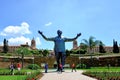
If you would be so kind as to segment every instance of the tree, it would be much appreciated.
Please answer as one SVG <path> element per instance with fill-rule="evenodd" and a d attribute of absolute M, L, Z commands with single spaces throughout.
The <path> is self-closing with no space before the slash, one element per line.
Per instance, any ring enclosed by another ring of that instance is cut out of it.
<path fill-rule="evenodd" d="M 43 50 L 41 49 L 39 50 L 37 51 L 39 51 L 39 55 L 42 56 L 43 56 Z"/>
<path fill-rule="evenodd" d="M 119 48 L 117 42 L 118 41 L 113 40 L 113 53 L 119 53 Z"/>
<path fill-rule="evenodd" d="M 8 41 L 5 39 L 4 38 L 3 45 L 3 52 L 6 53 L 8 52 Z"/>
<path fill-rule="evenodd" d="M 88 46 L 86 44 L 82 43 L 80 43 L 80 54 L 85 54 L 87 51 Z"/>
<path fill-rule="evenodd" d="M 105 53 L 106 52 L 103 46 L 105 45 L 101 42 L 103 41 L 100 41 L 99 48 L 99 52 L 101 53 Z"/>
<path fill-rule="evenodd" d="M 21 55 L 22 63 L 22 67 L 23 69 L 24 61 L 24 55 L 27 55 L 31 53 L 29 49 L 25 47 L 21 47 L 19 48 L 15 51 L 19 54 L 17 55 Z"/>
<path fill-rule="evenodd" d="M 47 49 L 43 50 L 43 56 L 48 56 L 49 54 L 49 50 L 45 50 Z"/>
<path fill-rule="evenodd" d="M 34 55 L 39 55 L 39 50 L 31 50 L 31 53 Z"/>
<path fill-rule="evenodd" d="M 70 50 L 66 50 L 66 56 L 70 56 Z"/>
<path fill-rule="evenodd" d="M 89 63 L 91 64 L 87 66 L 90 67 L 93 65 L 92 54 L 93 52 L 91 52 L 94 47 L 100 44 L 98 43 L 101 41 L 97 40 L 93 40 L 96 39 L 92 36 L 90 36 L 88 40 L 84 39 L 83 38 L 84 43 L 83 43 L 88 49 L 88 53 L 90 53 L 91 54 L 91 58 Z"/>
<path fill-rule="evenodd" d="M 90 36 L 88 40 L 84 39 L 83 38 L 84 43 L 81 43 L 85 45 L 83 46 L 85 46 L 89 49 L 88 52 L 89 53 L 91 53 L 92 49 L 96 46 L 100 44 L 98 43 L 101 41 L 97 40 L 93 40 L 96 39 L 92 36 Z"/>
<path fill-rule="evenodd" d="M 33 57 L 32 61 L 33 67 L 32 65 L 32 69 L 35 69 L 35 55 L 39 56 L 37 55 L 39 55 L 39 50 L 30 50 L 31 53 Z"/>

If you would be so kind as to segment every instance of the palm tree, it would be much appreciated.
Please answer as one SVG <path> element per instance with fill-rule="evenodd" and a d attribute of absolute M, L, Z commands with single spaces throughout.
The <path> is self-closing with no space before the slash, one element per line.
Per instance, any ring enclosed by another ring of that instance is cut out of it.
<path fill-rule="evenodd" d="M 88 40 L 84 39 L 83 38 L 84 43 L 81 44 L 85 44 L 83 45 L 87 46 L 88 50 L 88 53 L 93 53 L 91 52 L 94 47 L 100 44 L 98 43 L 101 41 L 97 40 L 93 40 L 96 39 L 92 36 L 90 36 Z"/>
<path fill-rule="evenodd" d="M 88 53 L 90 53 L 91 54 L 90 58 L 91 57 L 90 62 L 91 63 L 87 66 L 90 67 L 93 65 L 92 55 L 92 50 L 95 46 L 99 45 L 99 42 L 101 41 L 97 40 L 93 40 L 96 39 L 92 36 L 90 36 L 88 40 L 84 39 L 83 38 L 84 43 L 83 43 L 88 49 Z"/>

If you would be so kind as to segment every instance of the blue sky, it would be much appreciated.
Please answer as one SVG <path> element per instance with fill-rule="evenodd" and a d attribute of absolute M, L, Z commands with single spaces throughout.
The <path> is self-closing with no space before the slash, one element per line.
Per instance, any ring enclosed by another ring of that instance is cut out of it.
<path fill-rule="evenodd" d="M 113 39 L 115 39 L 120 45 L 120 32 L 119 28 L 120 24 L 120 0 L 1 0 L 0 3 L 0 45 L 4 44 L 3 43 L 3 39 L 5 38 L 9 41 L 9 45 L 16 45 L 23 44 L 27 42 L 30 44 L 30 40 L 34 37 L 36 41 L 37 47 L 39 49 L 53 49 L 54 43 L 52 42 L 46 41 L 39 35 L 37 31 L 40 30 L 48 37 L 52 37 L 57 36 L 56 31 L 59 29 L 63 31 L 63 36 L 71 38 L 75 37 L 77 34 L 81 32 L 83 34 L 77 40 L 79 45 L 79 43 L 83 40 L 81 39 L 87 39 L 91 36 L 95 36 L 96 40 L 100 40 L 107 46 L 112 46 Z M 71 49 L 72 47 L 72 42 L 67 42 L 66 45 L 66 49 Z"/>

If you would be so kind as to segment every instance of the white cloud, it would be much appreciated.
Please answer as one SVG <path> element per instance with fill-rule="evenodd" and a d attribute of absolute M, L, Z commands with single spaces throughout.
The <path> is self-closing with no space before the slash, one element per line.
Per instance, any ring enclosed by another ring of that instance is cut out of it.
<path fill-rule="evenodd" d="M 36 37 L 35 42 L 36 40 L 36 44 L 37 46 L 42 44 L 41 43 L 41 42 L 39 37 Z"/>
<path fill-rule="evenodd" d="M 45 26 L 49 26 L 52 25 L 52 22 L 47 22 L 49 23 L 45 24 Z"/>
<path fill-rule="evenodd" d="M 7 35 L 3 32 L 1 32 L 0 35 L 5 36 Z"/>
<path fill-rule="evenodd" d="M 29 38 L 23 37 L 25 36 L 19 36 L 21 37 L 17 37 L 8 39 L 9 43 L 9 45 L 15 45 L 26 44 L 27 41 L 30 46 L 31 44 L 31 39 Z M 35 39 L 36 43 L 36 47 L 37 46 L 41 45 L 41 42 L 39 37 L 36 37 Z"/>
<path fill-rule="evenodd" d="M 0 35 L 9 37 L 7 38 L 8 42 L 9 45 L 13 45 L 18 46 L 16 45 L 26 44 L 27 41 L 30 46 L 31 44 L 31 39 L 29 37 L 25 37 L 25 34 L 31 34 L 31 31 L 29 29 L 29 24 L 25 22 L 23 22 L 23 24 L 22 22 L 20 26 L 8 26 L 4 28 L 2 32 L 0 32 Z M 41 42 L 39 37 L 36 37 L 35 39 L 36 43 L 36 47 L 42 44 L 41 43 Z M 4 45 L 2 43 L 4 42 L 0 42 L 1 45 Z M 51 24 L 53 23 L 49 23 L 49 25 Z"/>
<path fill-rule="evenodd" d="M 7 35 L 13 36 L 17 35 L 22 36 L 20 35 L 30 34 L 31 32 L 29 29 L 29 24 L 25 22 L 23 22 L 23 24 L 22 22 L 20 26 L 7 26 L 0 34 L 0 35 L 5 36 L 9 36 Z"/>
<path fill-rule="evenodd" d="M 29 38 L 23 37 L 25 36 L 19 36 L 21 37 L 12 38 L 8 39 L 9 45 L 15 45 L 26 44 L 27 41 L 30 46 L 31 43 L 31 39 Z"/>

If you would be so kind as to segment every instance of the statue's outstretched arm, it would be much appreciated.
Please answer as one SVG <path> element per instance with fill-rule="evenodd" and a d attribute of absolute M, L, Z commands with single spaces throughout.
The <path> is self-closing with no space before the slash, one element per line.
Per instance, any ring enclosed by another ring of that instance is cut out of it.
<path fill-rule="evenodd" d="M 81 32 L 80 34 L 79 32 L 75 38 L 76 39 L 81 36 Z"/>
<path fill-rule="evenodd" d="M 38 33 L 46 40 L 47 40 L 47 38 L 39 29 Z"/>
<path fill-rule="evenodd" d="M 53 41 L 53 38 L 47 38 L 39 29 L 38 32 L 44 39 L 49 41 Z"/>
<path fill-rule="evenodd" d="M 77 38 L 81 36 L 81 33 L 78 33 L 76 37 L 72 38 L 66 38 L 66 41 L 73 41 L 77 39 Z"/>

